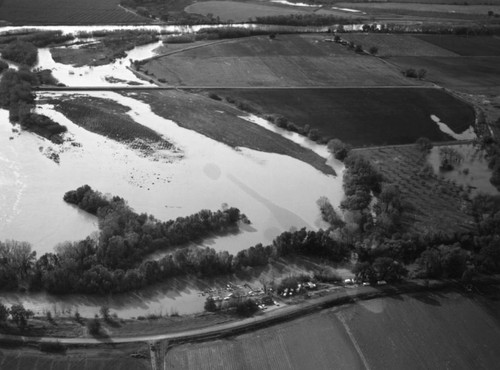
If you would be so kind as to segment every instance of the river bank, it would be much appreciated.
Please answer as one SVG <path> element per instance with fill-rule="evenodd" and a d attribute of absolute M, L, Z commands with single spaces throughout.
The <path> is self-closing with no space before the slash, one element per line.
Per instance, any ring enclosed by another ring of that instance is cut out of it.
<path fill-rule="evenodd" d="M 109 343 L 125 343 L 166 340 L 178 343 L 211 339 L 234 335 L 286 321 L 331 307 L 352 303 L 358 301 L 421 292 L 429 292 L 449 289 L 467 294 L 481 294 L 482 288 L 491 285 L 498 285 L 500 281 L 500 276 L 487 276 L 475 279 L 470 292 L 466 291 L 458 281 L 450 280 L 413 280 L 394 285 L 366 286 L 344 286 L 341 291 L 326 290 L 318 294 L 318 298 L 308 299 L 267 312 L 264 311 L 254 317 L 242 320 L 230 314 L 205 314 L 185 316 L 175 316 L 167 318 L 156 318 L 152 320 L 123 320 L 112 318 L 105 327 L 106 335 L 102 337 L 92 337 L 82 331 L 77 337 L 61 336 L 62 333 L 69 334 L 66 327 L 63 332 L 57 330 L 57 326 L 44 337 L 32 336 L 27 331 L 21 336 L 9 334 L 0 334 L 1 342 L 33 343 L 42 342 L 59 342 L 66 345 Z M 74 327 L 81 325 L 75 322 Z"/>

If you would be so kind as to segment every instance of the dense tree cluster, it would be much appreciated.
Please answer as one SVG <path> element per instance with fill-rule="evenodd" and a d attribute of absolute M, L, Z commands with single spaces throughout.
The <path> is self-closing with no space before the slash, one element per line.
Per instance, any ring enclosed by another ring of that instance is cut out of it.
<path fill-rule="evenodd" d="M 5 325 L 10 316 L 11 321 L 17 325 L 22 331 L 27 327 L 29 318 L 35 314 L 30 310 L 26 309 L 22 304 L 18 304 L 12 305 L 9 309 L 2 303 L 0 303 L 0 325 Z"/>
<path fill-rule="evenodd" d="M 36 46 L 30 42 L 22 41 L 16 39 L 3 48 L 1 53 L 3 58 L 22 65 L 32 66 L 36 63 L 38 56 L 38 50 Z"/>
<path fill-rule="evenodd" d="M 372 198 L 372 194 L 377 195 L 381 192 L 381 184 L 382 178 L 380 174 L 376 171 L 368 160 L 361 156 L 355 155 L 350 155 L 345 161 L 346 171 L 345 169 L 343 180 L 344 180 L 343 185 L 346 197 L 341 206 L 343 209 L 357 211 L 366 209 L 370 203 Z"/>
<path fill-rule="evenodd" d="M 65 126 L 60 125 L 49 118 L 49 117 L 31 112 L 34 107 L 35 95 L 32 88 L 41 84 L 49 83 L 53 84 L 55 81 L 48 70 L 37 70 L 32 72 L 26 67 L 21 67 L 18 71 L 10 69 L 4 72 L 0 81 L 0 108 L 9 109 L 9 119 L 14 123 L 19 123 L 23 128 L 36 133 L 57 143 L 63 142 L 59 135 L 67 130 Z"/>

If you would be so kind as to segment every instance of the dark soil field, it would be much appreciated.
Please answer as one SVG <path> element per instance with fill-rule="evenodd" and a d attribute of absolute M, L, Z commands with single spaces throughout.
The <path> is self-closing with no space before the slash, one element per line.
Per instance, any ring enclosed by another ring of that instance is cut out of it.
<path fill-rule="evenodd" d="M 478 295 L 469 298 L 454 290 L 441 293 L 418 293 L 363 301 L 314 314 L 283 324 L 223 340 L 175 346 L 165 356 L 165 368 L 200 369 L 357 369 L 363 368 L 376 370 L 403 369 L 495 369 L 499 359 L 497 349 L 500 338 L 499 304 L 494 299 L 498 298 L 498 291 L 491 299 Z"/>
<path fill-rule="evenodd" d="M 73 122 L 89 131 L 102 135 L 117 141 L 126 143 L 138 149 L 145 154 L 153 154 L 155 149 L 172 149 L 173 145 L 165 140 L 156 132 L 146 127 L 139 124 L 126 114 L 130 109 L 117 103 L 106 99 L 102 99 L 85 96 L 78 96 L 76 95 L 67 99 L 52 101 L 56 108 Z"/>
<path fill-rule="evenodd" d="M 146 345 L 137 345 L 133 345 L 95 348 L 90 347 L 86 348 L 70 349 L 61 353 L 52 353 L 42 352 L 34 348 L 23 347 L 15 348 L 0 348 L 0 369 L 38 370 L 64 370 L 68 369 L 89 370 L 123 370 L 128 369 L 139 370 L 143 369 L 146 370 L 151 369 L 151 363 L 149 357 L 149 350 Z M 130 355 L 139 352 L 147 356 L 145 359 L 132 358 Z"/>
<path fill-rule="evenodd" d="M 363 49 L 367 51 L 373 46 L 378 48 L 377 56 L 383 57 L 396 56 L 458 56 L 453 52 L 428 42 L 425 38 L 416 37 L 415 35 L 401 34 L 388 34 L 366 33 L 347 33 L 340 36 L 345 40 L 350 41 L 363 46 Z"/>
<path fill-rule="evenodd" d="M 494 369 L 498 367 L 499 360 L 498 345 L 500 338 L 499 293 L 497 289 L 491 300 L 478 294 L 468 297 L 456 292 L 410 294 L 384 299 L 365 301 L 340 309 L 336 314 L 351 332 L 371 369 Z"/>
<path fill-rule="evenodd" d="M 420 81 L 405 79 L 398 69 L 374 57 L 358 54 L 342 45 L 324 40 L 332 38 L 319 35 L 279 35 L 275 41 L 263 36 L 240 39 L 206 46 L 151 60 L 141 67 L 141 71 L 145 71 L 151 76 L 162 80 L 171 85 L 236 87 L 241 86 L 339 86 L 393 86 L 420 85 Z"/>
<path fill-rule="evenodd" d="M 227 340 L 220 340 L 197 344 L 189 344 L 175 347 L 167 353 L 165 358 L 166 368 L 193 369 L 284 369 L 332 369 L 333 364 L 340 369 L 357 369 L 362 368 L 363 364 L 354 346 L 342 326 L 341 322 L 328 312 L 324 312 L 296 320 L 292 322 L 243 335 Z"/>
<path fill-rule="evenodd" d="M 448 50 L 461 56 L 500 56 L 500 37 L 496 36 L 468 36 L 442 35 L 418 35 L 417 38 L 426 42 L 437 46 L 444 49 Z M 426 56 L 428 55 L 419 53 L 418 56 Z"/>
<path fill-rule="evenodd" d="M 77 1 L 59 0 L 2 0 L 0 3 L 0 19 L 16 25 L 24 25 L 63 24 L 67 25 L 94 24 L 119 24 L 142 23 L 149 23 L 148 19 L 141 17 L 118 6 L 121 0 L 81 0 Z"/>
<path fill-rule="evenodd" d="M 401 191 L 402 197 L 408 204 L 405 208 L 401 222 L 407 229 L 422 233 L 428 232 L 449 234 L 455 232 L 462 232 L 470 230 L 473 224 L 473 219 L 467 212 L 468 202 L 462 199 L 468 192 L 454 183 L 436 175 L 428 162 L 427 155 L 423 155 L 413 144 L 408 146 L 359 149 L 354 150 L 370 160 L 381 174 L 386 182 L 397 185 Z"/>
<path fill-rule="evenodd" d="M 405 70 L 409 68 L 420 69 L 425 69 L 427 74 L 425 79 L 446 87 L 456 88 L 481 86 L 479 87 L 492 87 L 500 85 L 500 75 L 499 71 L 500 57 L 489 57 L 486 56 L 482 57 L 395 57 L 387 59 L 392 63 L 396 64 L 401 70 Z"/>
<path fill-rule="evenodd" d="M 436 115 L 457 133 L 461 133 L 474 123 L 474 112 L 471 107 L 441 90 L 435 89 L 395 89 L 285 89 L 261 90 L 257 89 L 213 90 L 218 95 L 232 98 L 250 105 L 260 112 L 267 114 L 280 114 L 299 126 L 309 125 L 320 131 L 320 136 L 335 137 L 356 146 L 414 143 L 417 138 L 424 136 L 433 141 L 448 141 L 453 139 L 439 130 L 438 126 L 429 116 Z"/>
<path fill-rule="evenodd" d="M 256 150 L 286 155 L 302 161 L 327 174 L 334 174 L 333 169 L 325 164 L 326 160 L 312 151 L 292 142 L 278 134 L 269 131 L 262 127 L 244 120 L 238 116 L 246 114 L 229 105 L 206 97 L 202 95 L 173 90 L 146 92 L 133 96 L 151 105 L 152 111 L 158 115 L 174 121 L 180 126 L 200 133 L 215 140 L 226 144 L 232 147 L 244 147 Z"/>

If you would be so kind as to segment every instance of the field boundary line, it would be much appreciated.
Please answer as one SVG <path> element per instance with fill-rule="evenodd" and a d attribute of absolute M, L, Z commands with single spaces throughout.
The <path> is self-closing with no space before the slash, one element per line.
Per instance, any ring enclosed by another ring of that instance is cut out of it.
<path fill-rule="evenodd" d="M 355 348 L 366 370 L 371 370 L 371 369 L 358 343 L 350 329 L 347 324 L 346 319 L 343 314 L 342 312 L 338 312 L 337 316 L 339 320 L 342 324 L 351 341 Z"/>

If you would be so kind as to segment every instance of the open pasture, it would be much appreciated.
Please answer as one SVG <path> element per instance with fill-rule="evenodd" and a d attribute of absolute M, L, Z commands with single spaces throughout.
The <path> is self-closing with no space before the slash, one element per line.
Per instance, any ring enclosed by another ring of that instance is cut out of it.
<path fill-rule="evenodd" d="M 276 40 L 271 40 L 267 37 L 255 37 L 231 41 L 207 46 L 151 60 L 140 68 L 152 76 L 162 80 L 171 85 L 222 87 L 272 86 L 376 86 L 401 86 L 418 84 L 418 82 L 404 78 L 398 70 L 378 59 L 369 56 L 357 54 L 341 45 L 323 41 L 327 37 L 320 35 L 279 35 Z"/>
<path fill-rule="evenodd" d="M 300 160 L 327 174 L 334 174 L 333 169 L 325 163 L 325 159 L 312 151 L 297 144 L 278 134 L 272 132 L 258 125 L 249 122 L 241 118 L 242 112 L 226 104 L 208 98 L 202 95 L 173 90 L 143 92 L 137 98 L 149 103 L 153 111 L 160 116 L 174 121 L 180 126 L 194 131 L 232 147 L 244 147 L 260 151 L 281 154 Z"/>
<path fill-rule="evenodd" d="M 401 221 L 403 225 L 415 231 L 422 232 L 442 232 L 446 234 L 456 232 L 462 232 L 470 229 L 473 224 L 472 217 L 466 213 L 467 202 L 461 199 L 464 190 L 450 181 L 446 180 L 435 174 L 433 169 L 428 162 L 427 157 L 413 145 L 405 146 L 377 148 L 356 149 L 355 152 L 361 154 L 371 161 L 384 178 L 385 182 L 397 185 L 402 192 L 402 196 L 409 204 Z"/>
<path fill-rule="evenodd" d="M 78 1 L 56 0 L 4 0 L 0 2 L 0 19 L 18 25 L 36 25 L 53 24 L 76 25 L 113 24 L 148 23 L 148 19 L 139 16 L 123 8 L 119 7 L 119 0 L 84 0 Z"/>
<path fill-rule="evenodd" d="M 230 97 L 248 104 L 261 113 L 282 115 L 295 124 L 301 126 L 308 125 L 319 130 L 321 136 L 335 137 L 356 146 L 414 143 L 417 138 L 424 136 L 434 141 L 447 141 L 453 138 L 442 132 L 430 116 L 435 114 L 456 133 L 464 132 L 474 121 L 474 110 L 463 102 L 440 90 L 434 89 L 414 89 L 394 88 L 392 89 L 278 89 L 268 90 L 254 89 L 214 90 L 215 93 L 225 97 Z"/>
<path fill-rule="evenodd" d="M 363 365 L 353 345 L 339 320 L 327 312 L 317 314 L 296 320 L 292 322 L 247 334 L 228 340 L 220 340 L 196 344 L 188 344 L 175 347 L 166 354 L 165 359 L 166 368 L 212 369 L 318 369 L 331 369 L 334 363 L 337 368 L 348 369 L 362 368 Z"/>
<path fill-rule="evenodd" d="M 461 56 L 500 56 L 500 37 L 496 36 L 469 36 L 443 35 L 418 35 L 417 38 L 426 42 L 427 43 L 432 44 L 444 49 L 448 50 Z M 422 56 L 427 56 L 427 54 L 416 54 Z M 437 55 L 440 56 L 447 56 L 445 55 Z"/>
<path fill-rule="evenodd" d="M 378 51 L 376 55 L 381 57 L 398 56 L 458 56 L 455 52 L 431 43 L 425 38 L 415 37 L 414 35 L 394 34 L 360 33 L 347 33 L 340 36 L 346 40 L 352 42 L 358 45 L 362 45 L 363 49 L 367 51 L 372 47 L 377 47 Z"/>
<path fill-rule="evenodd" d="M 499 73 L 500 57 L 486 57 L 466 57 L 462 58 L 458 57 L 394 57 L 387 59 L 391 62 L 399 66 L 400 70 L 405 70 L 409 68 L 420 69 L 425 69 L 427 72 L 425 79 L 446 87 L 454 87 L 458 88 L 465 87 L 494 87 L 500 85 L 500 75 Z"/>

